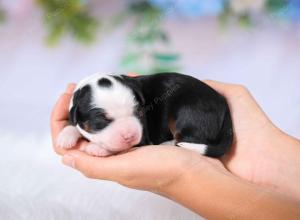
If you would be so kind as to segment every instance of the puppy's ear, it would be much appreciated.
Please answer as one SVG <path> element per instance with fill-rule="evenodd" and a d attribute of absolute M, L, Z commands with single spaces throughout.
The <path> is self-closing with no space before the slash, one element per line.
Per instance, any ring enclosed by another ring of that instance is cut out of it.
<path fill-rule="evenodd" d="M 132 90 L 136 98 L 140 105 L 145 105 L 145 100 L 141 90 L 138 88 L 132 88 Z"/>
<path fill-rule="evenodd" d="M 77 115 L 77 110 L 78 106 L 76 104 L 74 107 L 73 105 L 69 113 L 69 123 L 74 126 L 76 126 L 77 122 L 78 124 Z"/>
<path fill-rule="evenodd" d="M 69 123 L 75 127 L 78 122 L 77 115 L 77 111 L 80 97 L 81 89 L 77 90 L 74 94 L 72 100 L 73 98 L 72 102 L 73 100 L 73 105 L 70 110 L 69 113 Z"/>
<path fill-rule="evenodd" d="M 134 78 L 123 75 L 122 74 L 123 79 L 123 83 L 130 88 L 133 92 L 133 93 L 140 105 L 144 105 L 145 103 L 145 99 L 142 92 L 142 88 L 139 82 Z"/>

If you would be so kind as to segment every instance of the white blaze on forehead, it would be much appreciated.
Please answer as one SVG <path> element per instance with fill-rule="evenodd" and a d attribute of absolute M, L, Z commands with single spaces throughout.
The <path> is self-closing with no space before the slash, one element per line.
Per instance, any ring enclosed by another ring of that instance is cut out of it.
<path fill-rule="evenodd" d="M 127 87 L 118 81 L 114 78 L 110 76 L 104 77 L 112 81 L 112 86 L 107 88 L 99 86 L 96 81 L 93 85 L 92 104 L 96 107 L 103 108 L 110 117 L 115 118 L 130 116 L 133 114 L 134 108 L 136 104 L 134 96 L 131 89 Z"/>
<path fill-rule="evenodd" d="M 133 112 L 136 102 L 133 94 L 131 90 L 127 87 L 118 81 L 113 77 L 106 74 L 96 73 L 80 81 L 76 87 L 75 91 L 81 88 L 86 85 L 90 85 L 92 88 L 92 97 L 91 104 L 96 108 L 100 108 L 104 109 L 107 114 L 114 119 L 126 116 L 132 116 Z M 113 84 L 109 87 L 102 87 L 98 85 L 98 79 L 105 78 L 109 79 Z M 73 99 L 70 105 L 70 109 L 73 105 Z"/>
<path fill-rule="evenodd" d="M 83 79 L 77 84 L 76 89 L 77 90 L 88 84 L 95 82 L 102 77 L 106 77 L 108 75 L 106 74 L 97 73 L 93 74 Z"/>

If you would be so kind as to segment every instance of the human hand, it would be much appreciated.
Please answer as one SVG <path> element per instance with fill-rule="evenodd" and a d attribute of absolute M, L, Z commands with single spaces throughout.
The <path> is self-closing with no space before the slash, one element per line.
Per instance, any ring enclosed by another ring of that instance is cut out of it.
<path fill-rule="evenodd" d="M 68 123 L 68 108 L 75 85 L 70 83 L 65 93 L 61 95 L 53 110 L 51 118 L 51 130 L 54 149 L 59 154 L 63 156 L 63 162 L 67 165 L 72 167 L 80 171 L 87 177 L 114 181 L 131 188 L 141 189 L 159 193 L 161 193 L 163 188 L 175 183 L 181 177 L 190 169 L 201 164 L 204 170 L 215 169 L 221 172 L 227 172 L 219 161 L 206 157 L 192 151 L 173 146 L 146 146 L 134 149 L 125 153 L 108 157 L 94 157 L 78 150 L 67 150 L 60 148 L 55 144 L 57 136 L 60 132 Z M 74 149 L 84 148 L 89 142 L 83 139 L 81 139 Z"/>
<path fill-rule="evenodd" d="M 234 174 L 242 178 L 257 184 L 270 187 L 295 198 L 300 200 L 300 189 L 297 185 L 300 180 L 300 160 L 294 155 L 300 155 L 300 141 L 291 137 L 283 132 L 273 124 L 259 106 L 246 88 L 240 85 L 220 83 L 215 81 L 207 80 L 206 83 L 216 90 L 226 98 L 232 115 L 234 130 L 234 142 L 230 152 L 221 159 L 226 168 Z"/>

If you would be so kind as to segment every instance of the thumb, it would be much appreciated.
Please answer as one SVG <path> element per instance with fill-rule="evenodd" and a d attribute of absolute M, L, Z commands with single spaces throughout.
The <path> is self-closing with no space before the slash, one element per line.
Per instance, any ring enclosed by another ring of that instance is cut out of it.
<path fill-rule="evenodd" d="M 88 155 L 85 153 L 78 150 L 72 150 L 67 153 L 63 156 L 62 161 L 65 165 L 69 166 L 79 171 L 87 177 L 90 178 L 109 180 L 116 181 L 119 179 L 120 172 L 122 169 L 122 165 L 120 164 L 120 160 L 117 159 L 118 156 L 102 157 L 96 157 Z"/>

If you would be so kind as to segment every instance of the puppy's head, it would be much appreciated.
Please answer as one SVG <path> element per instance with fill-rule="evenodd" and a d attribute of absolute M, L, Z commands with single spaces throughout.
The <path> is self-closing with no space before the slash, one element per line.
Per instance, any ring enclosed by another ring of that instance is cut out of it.
<path fill-rule="evenodd" d="M 143 132 L 142 117 L 139 113 L 144 103 L 144 100 L 141 91 L 131 79 L 125 76 L 116 76 L 100 74 L 95 74 L 79 82 L 75 90 L 70 107 L 69 119 L 72 124 L 77 127 L 83 136 L 92 142 L 101 146 L 108 150 L 117 152 L 125 150 L 140 143 L 142 138 Z"/>

